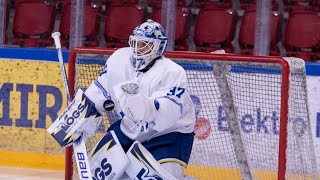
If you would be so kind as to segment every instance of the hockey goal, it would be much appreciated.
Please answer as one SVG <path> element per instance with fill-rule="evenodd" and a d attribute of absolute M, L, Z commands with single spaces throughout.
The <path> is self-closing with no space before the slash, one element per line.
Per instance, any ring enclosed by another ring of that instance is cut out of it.
<path fill-rule="evenodd" d="M 303 61 L 295 58 L 246 56 L 226 54 L 227 55 L 181 52 L 169 52 L 165 54 L 186 69 L 188 78 L 189 92 L 196 108 L 197 121 L 195 127 L 196 136 L 189 165 L 185 171 L 186 176 L 196 179 L 269 179 L 317 179 L 317 171 L 311 133 L 307 102 L 305 66 Z M 102 70 L 107 60 L 114 50 L 82 48 L 76 48 L 70 52 L 68 77 L 72 97 L 78 88 L 86 89 Z M 77 179 L 77 170 L 73 162 L 72 148 L 67 148 L 66 157 L 66 179 Z M 106 115 L 98 133 L 86 143 L 88 152 L 95 145 L 104 134 L 109 125 L 109 120 L 115 117 Z"/>

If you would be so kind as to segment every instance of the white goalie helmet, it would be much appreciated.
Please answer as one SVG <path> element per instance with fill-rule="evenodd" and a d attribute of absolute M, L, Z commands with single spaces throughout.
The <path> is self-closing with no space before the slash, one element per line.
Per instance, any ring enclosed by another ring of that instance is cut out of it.
<path fill-rule="evenodd" d="M 129 38 L 129 46 L 132 48 L 133 52 L 132 59 L 134 68 L 137 70 L 141 70 L 143 69 L 151 63 L 154 59 L 159 57 L 162 56 L 166 48 L 167 42 L 167 38 L 165 35 L 163 27 L 158 23 L 150 19 L 138 26 L 134 29 L 132 34 Z"/>

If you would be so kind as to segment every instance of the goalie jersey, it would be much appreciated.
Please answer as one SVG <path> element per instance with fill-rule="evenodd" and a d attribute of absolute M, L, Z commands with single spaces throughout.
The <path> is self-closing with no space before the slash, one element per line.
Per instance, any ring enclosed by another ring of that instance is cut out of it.
<path fill-rule="evenodd" d="M 115 105 L 113 112 L 122 118 L 120 126 L 122 132 L 131 139 L 143 142 L 158 136 L 173 132 L 188 133 L 192 133 L 194 129 L 195 117 L 195 112 L 193 104 L 187 90 L 187 77 L 184 69 L 171 60 L 163 56 L 155 62 L 155 64 L 148 70 L 144 72 L 136 71 L 133 66 L 130 57 L 132 53 L 130 48 L 121 48 L 114 52 L 108 59 L 104 69 L 99 76 L 88 88 L 85 93 L 95 105 L 99 112 L 105 112 L 104 103 L 108 100 L 112 100 Z M 127 81 L 132 81 L 138 84 L 140 93 L 146 96 L 153 102 L 156 109 L 155 119 L 151 122 L 135 122 L 129 119 L 123 114 L 115 93 L 117 85 Z"/>

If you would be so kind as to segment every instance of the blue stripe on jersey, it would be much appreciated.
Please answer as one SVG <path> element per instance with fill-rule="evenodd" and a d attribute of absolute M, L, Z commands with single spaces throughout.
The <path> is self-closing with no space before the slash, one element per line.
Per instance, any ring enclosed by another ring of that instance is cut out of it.
<path fill-rule="evenodd" d="M 108 99 L 111 99 L 111 97 L 108 93 L 98 81 L 99 80 L 95 80 L 94 83 L 102 92 L 104 96 Z"/>
<path fill-rule="evenodd" d="M 180 107 L 180 113 L 182 113 L 183 107 L 182 103 L 177 102 L 176 100 L 168 96 L 164 96 L 162 97 L 158 97 L 161 98 L 165 98 L 171 101 Z"/>

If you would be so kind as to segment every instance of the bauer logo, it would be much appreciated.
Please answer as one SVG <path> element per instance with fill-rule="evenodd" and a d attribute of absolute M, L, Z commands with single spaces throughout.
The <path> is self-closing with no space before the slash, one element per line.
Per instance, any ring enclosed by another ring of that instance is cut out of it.
<path fill-rule="evenodd" d="M 80 167 L 80 172 L 82 179 L 89 179 L 88 165 L 86 164 L 85 157 L 83 153 L 77 153 L 78 165 L 79 169 Z"/>
<path fill-rule="evenodd" d="M 112 172 L 112 167 L 110 163 L 108 162 L 107 158 L 104 158 L 100 163 L 100 167 L 98 167 L 94 170 L 92 179 L 95 180 L 106 180 L 106 179 L 110 180 L 114 179 L 115 175 L 116 176 L 115 172 Z"/>

